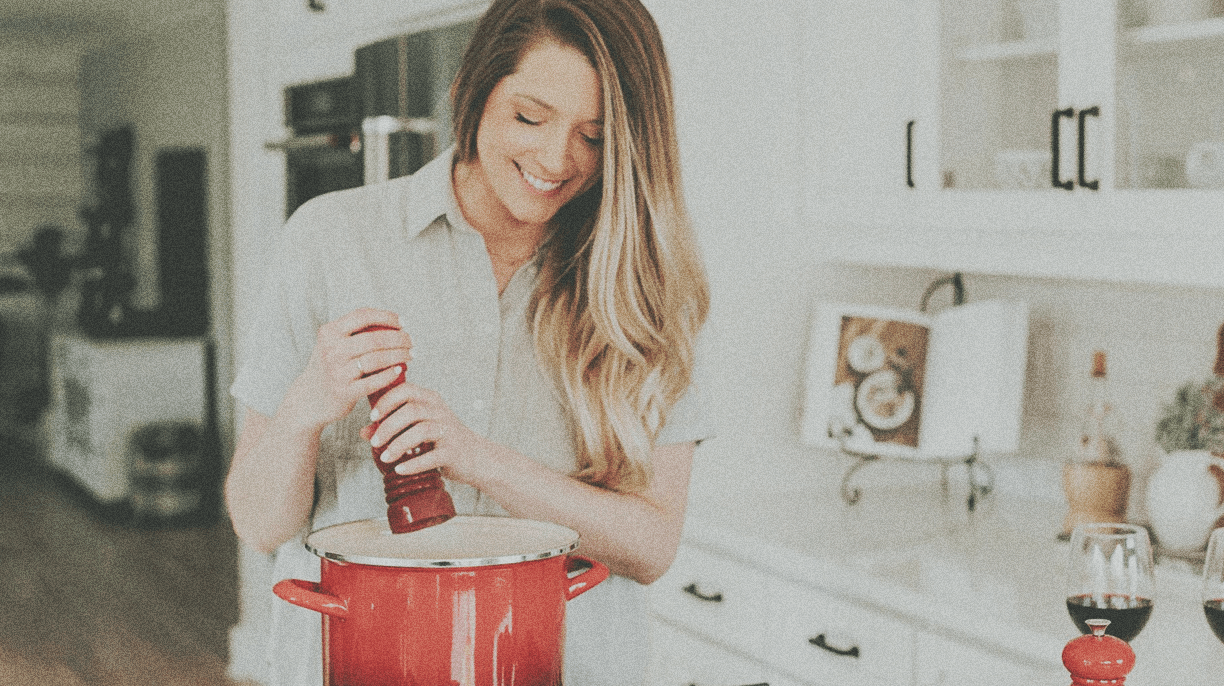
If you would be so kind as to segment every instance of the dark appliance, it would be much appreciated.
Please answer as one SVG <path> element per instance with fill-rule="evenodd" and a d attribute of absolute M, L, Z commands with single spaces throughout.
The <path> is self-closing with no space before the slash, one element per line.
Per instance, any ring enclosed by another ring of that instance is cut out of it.
<path fill-rule="evenodd" d="M 360 47 L 354 54 L 355 69 L 353 76 L 291 86 L 284 93 L 285 123 L 292 132 L 291 138 L 267 146 L 286 151 L 287 178 L 286 217 L 311 198 L 324 193 L 382 181 L 413 173 L 452 142 L 448 91 L 476 24 L 468 22 L 391 38 Z"/>
<path fill-rule="evenodd" d="M 286 217 L 308 200 L 324 193 L 362 185 L 362 164 L 360 134 L 360 108 L 352 87 L 353 78 L 347 77 L 291 86 L 284 90 L 285 125 L 294 133 L 289 140 L 269 146 L 286 150 Z"/>

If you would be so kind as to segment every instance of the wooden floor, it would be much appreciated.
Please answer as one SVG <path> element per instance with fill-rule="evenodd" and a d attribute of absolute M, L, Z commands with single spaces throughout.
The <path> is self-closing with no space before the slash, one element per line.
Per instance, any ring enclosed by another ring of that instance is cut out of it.
<path fill-rule="evenodd" d="M 133 685 L 229 685 L 226 672 L 228 630 L 238 619 L 236 539 L 224 517 L 211 524 L 177 528 L 142 528 L 104 517 L 62 478 L 43 468 L 37 450 L 6 438 L 0 445 L 0 686 Z"/>

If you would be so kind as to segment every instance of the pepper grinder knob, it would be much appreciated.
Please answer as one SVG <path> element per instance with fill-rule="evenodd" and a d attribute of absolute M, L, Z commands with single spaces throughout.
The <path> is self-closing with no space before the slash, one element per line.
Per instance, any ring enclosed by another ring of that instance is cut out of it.
<path fill-rule="evenodd" d="M 380 450 L 371 447 L 372 458 L 383 476 L 385 497 L 390 530 L 396 534 L 412 532 L 447 521 L 456 514 L 452 498 L 446 490 L 439 469 L 434 469 L 411 475 L 400 475 L 395 470 L 396 466 L 433 449 L 434 443 L 426 442 L 389 464 L 380 459 Z M 405 373 L 402 368 L 396 378 L 386 387 L 370 394 L 368 398 L 372 407 L 389 390 L 405 381 Z M 353 334 L 381 330 L 396 330 L 390 326 L 372 325 L 359 330 Z M 382 370 L 364 374 L 368 376 Z"/>
<path fill-rule="evenodd" d="M 1134 667 L 1135 655 L 1129 644 L 1113 636 L 1106 635 L 1105 630 L 1111 621 L 1104 619 L 1088 619 L 1085 623 L 1091 628 L 1092 634 L 1078 637 L 1068 642 L 1062 651 L 1062 662 L 1071 674 L 1072 681 L 1071 686 L 1083 686 L 1105 684 L 1123 686 L 1126 677 Z"/>

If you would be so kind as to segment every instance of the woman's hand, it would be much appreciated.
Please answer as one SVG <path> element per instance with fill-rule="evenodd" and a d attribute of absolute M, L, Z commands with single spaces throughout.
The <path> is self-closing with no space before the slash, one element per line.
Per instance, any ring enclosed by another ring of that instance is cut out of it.
<path fill-rule="evenodd" d="M 306 426 L 321 427 L 340 419 L 352 411 L 358 401 L 390 384 L 411 359 L 411 337 L 399 328 L 399 316 L 392 312 L 363 307 L 319 328 L 312 353 L 305 369 L 290 388 L 285 403 L 298 423 Z M 369 326 L 386 326 L 395 329 L 356 333 Z"/>
<path fill-rule="evenodd" d="M 381 455 L 379 459 L 386 463 L 394 462 L 407 454 L 414 458 L 395 466 L 399 474 L 412 474 L 440 467 L 446 478 L 470 484 L 476 481 L 480 461 L 477 455 L 490 446 L 489 440 L 469 429 L 453 412 L 437 392 L 407 383 L 388 389 L 371 410 L 371 424 L 363 429 L 362 434 Z"/>

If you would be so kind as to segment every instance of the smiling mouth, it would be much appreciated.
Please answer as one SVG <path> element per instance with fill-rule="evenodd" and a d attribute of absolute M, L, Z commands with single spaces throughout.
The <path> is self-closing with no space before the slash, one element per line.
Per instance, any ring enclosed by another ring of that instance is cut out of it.
<path fill-rule="evenodd" d="M 531 186 L 537 190 L 545 193 L 553 191 L 560 187 L 564 181 L 548 181 L 532 175 L 519 165 L 519 170 L 524 180 Z"/>

